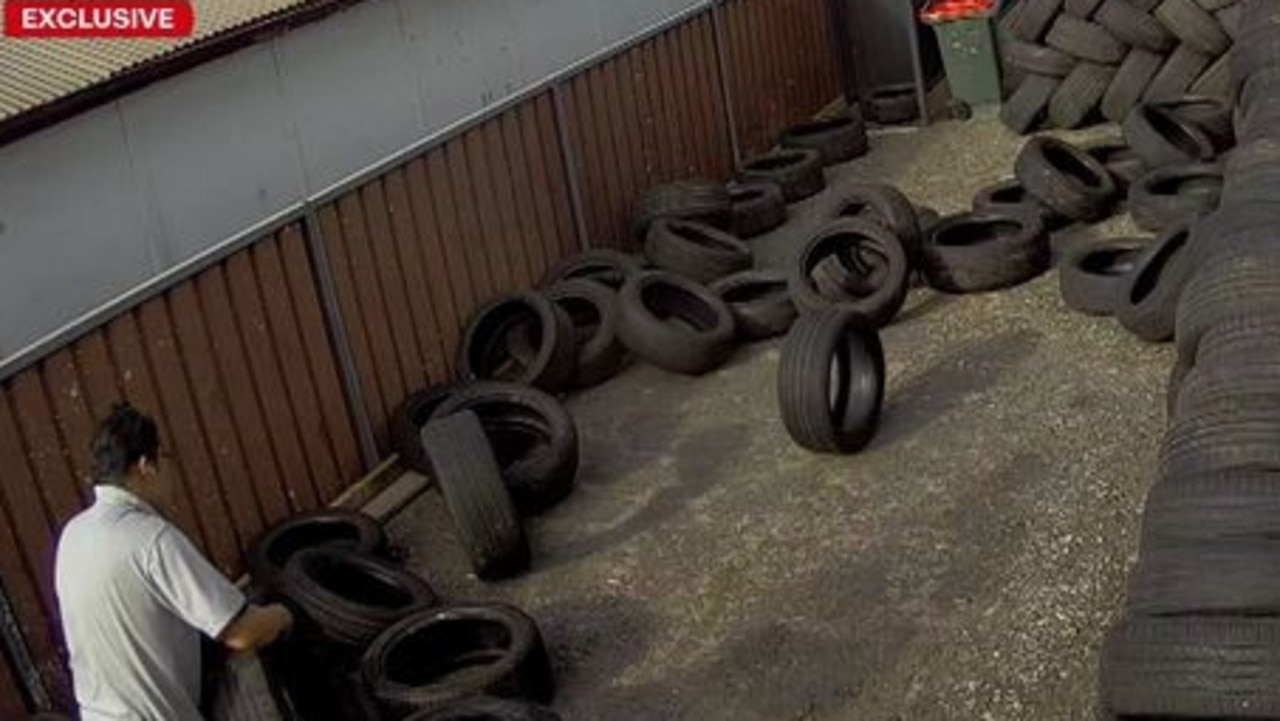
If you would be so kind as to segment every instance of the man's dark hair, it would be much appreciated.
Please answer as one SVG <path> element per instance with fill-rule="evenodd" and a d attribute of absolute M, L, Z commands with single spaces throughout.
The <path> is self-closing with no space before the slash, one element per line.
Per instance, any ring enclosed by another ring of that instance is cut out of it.
<path fill-rule="evenodd" d="M 141 413 L 128 403 L 118 403 L 113 408 L 109 416 L 100 422 L 92 447 L 95 465 L 95 482 L 102 484 L 118 484 L 135 464 L 144 458 L 155 461 L 159 448 L 158 429 L 153 419 Z"/>

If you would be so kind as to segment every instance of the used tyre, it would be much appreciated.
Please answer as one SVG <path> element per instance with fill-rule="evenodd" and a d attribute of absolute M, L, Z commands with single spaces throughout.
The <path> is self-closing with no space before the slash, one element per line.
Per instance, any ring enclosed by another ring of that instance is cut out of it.
<path fill-rule="evenodd" d="M 750 238 L 770 231 L 784 224 L 787 219 L 786 202 L 780 187 L 774 182 L 757 181 L 730 185 L 729 190 L 732 200 L 732 219 L 731 226 L 733 234 L 740 238 Z"/>
<path fill-rule="evenodd" d="M 619 302 L 619 337 L 625 346 L 638 357 L 665 370 L 690 375 L 701 375 L 721 365 L 732 351 L 735 330 L 733 317 L 727 305 L 703 286 L 676 274 L 659 271 L 651 271 L 637 275 L 621 290 Z"/>
<path fill-rule="evenodd" d="M 1019 134 L 1025 134 L 1036 128 L 1045 119 L 1050 100 L 1061 83 L 1061 78 L 1028 73 L 1014 92 L 1001 106 L 1000 119 L 1005 126 Z"/>
<path fill-rule="evenodd" d="M 361 678 L 379 704 L 397 717 L 440 709 L 457 702 L 481 695 L 507 699 L 526 699 L 548 704 L 554 698 L 554 680 L 543 640 L 534 620 L 518 609 L 501 603 L 445 607 L 416 614 L 388 629 L 373 642 L 361 662 Z"/>
<path fill-rule="evenodd" d="M 1048 239 L 1041 221 L 1031 214 L 979 211 L 974 213 L 954 215 L 943 219 L 927 238 L 922 255 L 922 269 L 929 286 L 948 293 L 975 293 L 1011 287 L 1031 279 L 1046 271 L 1050 265 L 1051 255 Z"/>
<path fill-rule="evenodd" d="M 281 592 L 327 640 L 346 646 L 364 648 L 380 633 L 406 616 L 437 605 L 438 597 L 424 580 L 376 557 L 347 550 L 330 548 L 314 548 L 295 553 L 286 566 L 281 585 Z"/>
<path fill-rule="evenodd" d="M 563 281 L 580 279 L 593 281 L 614 289 L 620 288 L 631 275 L 639 272 L 642 268 L 640 260 L 634 256 L 608 249 L 595 249 L 576 254 L 560 260 L 551 267 L 539 282 L 539 286 L 544 288 L 552 286 Z"/>
<path fill-rule="evenodd" d="M 778 400 L 784 424 L 793 440 L 804 448 L 819 452 L 852 454 L 863 448 L 873 437 L 879 421 L 885 385 L 883 351 L 878 335 L 852 310 L 836 306 L 798 320 L 784 342 L 778 374 Z"/>
<path fill-rule="evenodd" d="M 1214 211 L 1218 206 L 1222 191 L 1223 179 L 1221 165 L 1198 163 L 1189 165 L 1169 166 L 1151 171 L 1129 189 L 1128 207 L 1135 223 L 1143 229 L 1157 232 L 1175 226 L 1185 227 Z"/>
<path fill-rule="evenodd" d="M 1143 98 L 1148 101 L 1174 98 L 1184 95 L 1195 81 L 1213 61 L 1212 57 L 1201 52 L 1186 44 L 1181 44 L 1167 58 L 1148 86 Z"/>
<path fill-rule="evenodd" d="M 1265 251 L 1239 252 L 1219 255 L 1201 264 L 1189 281 L 1178 311 L 1178 342 L 1180 353 L 1186 357 L 1194 353 L 1205 333 L 1216 326 L 1252 318 L 1269 318 L 1280 309 L 1280 252 L 1273 248 Z M 1269 245 L 1275 236 L 1269 231 L 1261 237 Z"/>
<path fill-rule="evenodd" d="M 1128 0 L 1106 0 L 1099 8 L 1094 18 L 1096 22 L 1105 28 L 1117 39 L 1137 49 L 1141 49 L 1156 53 L 1165 53 L 1172 50 L 1177 41 L 1175 37 L 1156 17 L 1141 10 Z"/>
<path fill-rule="evenodd" d="M 495 579 L 513 575 L 527 569 L 530 559 L 529 548 L 522 523 L 502 478 L 500 467 L 482 425 L 475 412 L 464 410 L 431 421 L 423 429 L 423 443 L 430 465 L 432 477 L 443 496 L 453 519 L 457 535 L 477 576 L 483 579 Z"/>
<path fill-rule="evenodd" d="M 858 313 L 869 326 L 878 327 L 888 324 L 901 308 L 906 298 L 909 264 L 901 242 L 893 232 L 877 224 L 853 219 L 845 219 L 830 223 L 808 241 L 801 250 L 789 276 L 791 297 L 801 312 L 816 312 L 833 305 L 839 305 Z M 854 278 L 840 278 L 834 286 L 819 286 L 814 276 L 820 265 L 830 259 L 837 271 Z"/>
<path fill-rule="evenodd" d="M 1126 142 L 1148 167 L 1153 169 L 1167 166 L 1212 160 L 1216 153 L 1212 142 L 1199 127 L 1173 114 L 1169 109 L 1153 104 L 1141 104 L 1123 122 L 1122 129 Z"/>
<path fill-rule="evenodd" d="M 397 408 L 389 421 L 388 432 L 392 444 L 402 461 L 410 468 L 424 474 L 428 470 L 425 455 L 422 449 L 420 436 L 422 427 L 430 418 L 432 413 L 455 392 L 457 386 L 433 386 L 413 392 Z"/>
<path fill-rule="evenodd" d="M 478 697 L 459 701 L 438 709 L 425 711 L 407 717 L 404 721 L 561 721 L 561 717 L 547 707 L 522 701 L 484 697 Z"/>
<path fill-rule="evenodd" d="M 567 387 L 574 373 L 575 354 L 572 323 L 567 314 L 543 294 L 532 292 L 519 292 L 501 296 L 482 307 L 475 315 L 465 331 L 458 363 L 458 372 L 464 382 L 483 380 L 500 380 L 522 383 L 553 391 Z M 511 349 L 523 344 L 532 349 L 532 353 L 513 353 Z"/>
<path fill-rule="evenodd" d="M 1101 113 L 1109 120 L 1120 123 L 1139 105 L 1146 92 L 1149 85 L 1164 63 L 1164 55 L 1135 47 L 1127 55 L 1117 70 L 1100 103 Z"/>
<path fill-rule="evenodd" d="M 907 254 L 909 261 L 918 258 L 922 236 L 917 212 L 911 202 L 900 190 L 887 184 L 868 182 L 860 182 L 842 185 L 837 201 L 825 215 L 833 220 L 848 218 L 866 220 L 880 225 L 893 232 L 898 238 Z"/>
<path fill-rule="evenodd" d="M 1126 144 L 1119 139 L 1103 141 L 1084 146 L 1083 150 L 1105 167 L 1112 176 L 1119 192 L 1126 192 L 1131 185 L 1147 171 L 1141 158 Z"/>
<path fill-rule="evenodd" d="M 616 335 L 617 311 L 617 292 L 602 284 L 587 279 L 574 279 L 562 282 L 546 289 L 545 294 L 570 317 L 573 327 L 576 361 L 571 386 L 580 389 L 594 386 L 616 375 L 627 363 L 626 353 Z"/>
<path fill-rule="evenodd" d="M 1132 612 L 1145 615 L 1228 615 L 1249 616 L 1280 614 L 1280 545 L 1275 540 L 1259 539 L 1217 541 L 1175 542 L 1144 547 L 1142 555 L 1130 578 L 1128 606 Z"/>
<path fill-rule="evenodd" d="M 750 268 L 752 264 L 751 249 L 739 239 L 706 224 L 682 220 L 660 219 L 651 224 L 645 242 L 645 255 L 656 267 L 683 275 L 701 283 L 708 283 L 718 278 Z"/>
<path fill-rule="evenodd" d="M 305 549 L 323 547 L 343 548 L 367 554 L 377 554 L 385 548 L 386 538 L 382 528 L 375 519 L 363 513 L 339 509 L 324 509 L 294 516 L 271 527 L 253 543 L 247 555 L 247 566 L 255 584 L 267 591 L 276 591 L 285 567 L 292 556 Z"/>
<path fill-rule="evenodd" d="M 971 202 L 975 211 L 991 211 L 1009 213 L 1029 213 L 1041 219 L 1047 228 L 1053 228 L 1061 225 L 1064 219 L 1027 190 L 1019 179 L 1009 179 L 979 189 Z"/>
<path fill-rule="evenodd" d="M 1111 315 L 1128 285 L 1128 277 L 1135 267 L 1137 259 L 1150 243 L 1146 240 L 1130 238 L 1117 238 L 1096 243 L 1080 244 L 1068 252 L 1059 266 L 1059 277 L 1061 294 L 1067 306 L 1079 312 L 1094 315 Z"/>
<path fill-rule="evenodd" d="M 919 110 L 916 86 L 910 83 L 903 83 L 883 86 L 873 89 L 866 100 L 870 119 L 880 124 L 887 125 L 907 123 L 919 117 Z"/>
<path fill-rule="evenodd" d="M 1107 169 L 1084 151 L 1066 142 L 1046 137 L 1037 137 L 1027 142 L 1018 156 L 1014 167 L 1017 177 L 1028 190 L 1045 204 L 1063 216 L 1075 220 L 1093 220 L 1106 216 L 1116 193 L 1115 183 Z"/>
<path fill-rule="evenodd" d="M 517 508 L 526 513 L 536 513 L 551 507 L 571 493 L 579 464 L 579 444 L 576 424 L 564 405 L 553 397 L 532 387 L 505 383 L 479 383 L 461 389 L 435 412 L 436 419 L 464 411 L 472 411 L 478 418 L 501 472 L 501 478 Z"/>
<path fill-rule="evenodd" d="M 782 147 L 814 150 L 819 152 L 823 165 L 831 165 L 852 160 L 865 154 L 868 149 L 866 130 L 859 109 L 850 114 L 822 120 L 809 121 L 795 125 L 784 131 L 779 141 Z"/>
<path fill-rule="evenodd" d="M 1076 59 L 1070 55 L 1054 48 L 1042 45 L 1012 40 L 1001 47 L 1006 62 L 1013 66 L 1035 74 L 1054 77 L 1065 77 L 1077 63 Z"/>
<path fill-rule="evenodd" d="M 1050 121 L 1057 127 L 1067 129 L 1081 127 L 1096 110 L 1116 72 L 1114 67 L 1083 61 L 1076 64 L 1070 73 L 1065 77 L 1050 101 L 1048 113 Z"/>
<path fill-rule="evenodd" d="M 738 337 L 747 341 L 761 340 L 785 334 L 796 318 L 797 311 L 789 292 L 787 275 L 777 270 L 759 270 L 740 273 L 718 280 L 709 289 L 726 303 L 734 317 Z"/>
<path fill-rule="evenodd" d="M 1231 48 L 1231 41 L 1215 18 L 1198 5 L 1194 0 L 1165 0 L 1155 9 L 1154 14 L 1169 31 L 1185 44 L 1208 56 L 1217 57 L 1226 53 Z"/>
<path fill-rule="evenodd" d="M 1063 0 L 1026 0 L 1015 6 L 1018 11 L 1010 25 L 1009 30 L 1016 37 L 1027 42 L 1036 42 L 1042 39 L 1055 19 L 1063 8 Z"/>
<path fill-rule="evenodd" d="M 1201 130 L 1218 151 L 1224 151 L 1234 146 L 1236 142 L 1232 117 L 1232 106 L 1228 103 L 1216 98 L 1195 96 L 1184 96 L 1155 102 L 1155 104 L 1167 110 L 1175 116 L 1192 124 Z"/>
<path fill-rule="evenodd" d="M 1147 342 L 1164 342 L 1172 338 L 1174 332 L 1177 300 L 1190 272 L 1185 252 L 1189 233 L 1186 228 L 1180 228 L 1166 233 L 1144 252 L 1129 276 L 1129 284 L 1116 307 L 1115 314 L 1125 328 Z"/>
<path fill-rule="evenodd" d="M 826 186 L 822 170 L 822 156 L 815 150 L 793 148 L 780 150 L 754 158 L 744 164 L 741 176 L 744 181 L 767 181 L 775 183 L 781 188 L 785 199 L 790 203 L 809 197 L 821 191 Z"/>
<path fill-rule="evenodd" d="M 1100 666 L 1100 693 L 1103 709 L 1120 717 L 1185 718 L 1272 718 L 1280 716 L 1280 619 L 1207 617 L 1153 618 L 1134 615 L 1125 618 L 1110 631 L 1103 647 Z"/>
<path fill-rule="evenodd" d="M 635 212 L 633 233 L 636 238 L 643 238 L 652 222 L 658 219 L 669 218 L 700 221 L 719 227 L 726 227 L 731 219 L 731 198 L 723 184 L 710 180 L 693 179 L 677 181 L 656 186 L 647 191 L 642 198 Z"/>
<path fill-rule="evenodd" d="M 1046 44 L 1080 59 L 1106 65 L 1120 64 L 1129 48 L 1099 24 L 1061 14 L 1053 23 L 1046 37 Z"/>

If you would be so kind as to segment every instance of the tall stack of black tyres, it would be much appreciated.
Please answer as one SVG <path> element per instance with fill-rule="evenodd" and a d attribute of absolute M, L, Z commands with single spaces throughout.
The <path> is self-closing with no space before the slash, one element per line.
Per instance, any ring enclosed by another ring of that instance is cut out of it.
<path fill-rule="evenodd" d="M 324 509 L 294 516 L 271 527 L 252 544 L 247 554 L 246 561 L 252 583 L 262 593 L 276 596 L 279 592 L 279 584 L 289 560 L 300 551 L 316 548 L 339 548 L 366 554 L 378 555 L 386 550 L 386 537 L 382 528 L 375 519 L 363 513 L 340 509 Z"/>
<path fill-rule="evenodd" d="M 655 267 L 676 273 L 704 284 L 725 276 L 748 269 L 752 266 L 752 251 L 746 244 L 732 235 L 706 224 L 691 221 L 661 219 L 651 223 L 644 245 L 645 255 Z"/>
<path fill-rule="evenodd" d="M 957 294 L 985 292 L 1016 286 L 1041 274 L 1051 266 L 1051 252 L 1048 237 L 1040 217 L 1032 212 L 985 210 L 946 217 L 932 230 L 923 247 L 922 270 L 930 287 L 943 292 Z"/>
<path fill-rule="evenodd" d="M 788 217 L 785 199 L 779 184 L 769 181 L 752 181 L 730 184 L 728 188 L 732 202 L 731 213 L 730 232 L 739 238 L 751 238 L 768 232 L 777 228 L 785 223 Z"/>
<path fill-rule="evenodd" d="M 840 194 L 833 205 L 822 214 L 831 220 L 854 219 L 872 222 L 889 230 L 898 238 L 907 256 L 908 261 L 913 264 L 918 260 L 922 236 L 919 211 L 902 192 L 893 186 L 881 183 L 860 182 L 842 185 Z"/>
<path fill-rule="evenodd" d="M 1129 278 L 1151 241 L 1137 238 L 1116 238 L 1103 241 L 1077 244 L 1068 251 L 1058 266 L 1061 295 L 1066 305 L 1073 310 L 1092 315 L 1107 316 L 1112 315 L 1129 285 Z"/>
<path fill-rule="evenodd" d="M 561 717 L 548 707 L 528 702 L 484 697 L 479 697 L 460 701 L 439 709 L 420 712 L 408 717 L 403 721 L 561 721 Z"/>
<path fill-rule="evenodd" d="M 1280 82 L 1272 81 L 1280 64 L 1280 26 L 1271 0 L 1245 0 L 1232 62 L 1237 86 L 1243 87 L 1235 129 L 1243 141 L 1227 160 L 1219 210 L 1195 222 L 1184 245 L 1181 292 L 1170 291 L 1162 303 L 1177 302 L 1159 330 L 1175 337 L 1177 353 L 1167 398 L 1169 422 L 1145 508 L 1137 564 L 1131 575 L 1126 613 L 1111 631 L 1102 652 L 1099 684 L 1102 712 L 1118 718 L 1280 718 L 1280 593 L 1277 539 L 1280 522 L 1280 302 L 1280 250 L 1275 231 L 1280 222 L 1280 149 L 1271 138 L 1275 131 L 1261 119 L 1280 103 Z M 1223 117 L 1211 107 L 1192 109 L 1212 114 L 1200 124 L 1223 128 Z M 1195 2 L 1199 9 L 1221 21 L 1227 9 Z M 1203 16 L 1184 3 L 1170 6 L 1205 25 Z M 1164 273 L 1179 265 L 1176 250 Z"/>
<path fill-rule="evenodd" d="M 534 388 L 517 384 L 491 382 L 476 384 L 462 388 L 436 410 L 431 419 L 440 419 L 459 412 L 470 411 L 477 416 L 501 472 L 501 479 L 517 509 L 526 515 L 545 511 L 562 500 L 572 491 L 579 463 L 579 436 L 575 422 L 564 405 L 553 396 Z"/>
<path fill-rule="evenodd" d="M 737 336 L 741 340 L 748 342 L 776 337 L 787 332 L 797 316 L 797 310 L 791 298 L 786 273 L 776 270 L 767 269 L 746 271 L 722 278 L 708 288 L 726 303 L 734 318 Z"/>
<path fill-rule="evenodd" d="M 618 335 L 625 347 L 638 358 L 665 370 L 686 375 L 702 375 L 720 366 L 733 350 L 735 331 L 734 317 L 726 303 L 704 286 L 681 275 L 664 271 L 648 271 L 631 278 L 619 294 Z"/>
<path fill-rule="evenodd" d="M 784 148 L 751 159 L 743 164 L 739 177 L 743 182 L 766 181 L 774 183 L 780 187 L 787 202 L 792 203 L 802 200 L 818 193 L 826 187 L 823 171 L 823 156 L 816 150 L 801 148 Z"/>
<path fill-rule="evenodd" d="M 1129 188 L 1128 209 L 1136 225 L 1144 230 L 1160 232 L 1171 227 L 1186 227 L 1217 209 L 1223 190 L 1223 167 L 1217 163 L 1196 163 L 1185 165 L 1163 167 L 1150 172 Z"/>
<path fill-rule="evenodd" d="M 883 348 L 876 330 L 868 325 L 856 311 L 837 305 L 800 318 L 790 331 L 783 345 L 778 373 L 778 398 L 781 415 L 788 433 L 799 446 L 815 452 L 849 454 L 858 452 L 870 442 L 878 426 L 883 402 L 885 379 Z"/>
<path fill-rule="evenodd" d="M 1126 193 L 1131 184 L 1146 173 L 1146 166 L 1140 157 L 1119 137 L 1089 144 L 1082 147 L 1085 152 L 1104 166 L 1112 176 L 1120 194 Z"/>
<path fill-rule="evenodd" d="M 430 386 L 411 393 L 394 411 L 388 425 L 388 432 L 392 446 L 405 466 L 420 473 L 427 473 L 427 464 L 421 443 L 421 430 L 434 411 L 457 390 L 458 386 L 447 385 L 443 386 Z"/>
<path fill-rule="evenodd" d="M 573 324 L 566 312 L 540 292 L 518 292 L 499 296 L 482 307 L 475 315 L 465 331 L 458 360 L 458 374 L 463 382 L 495 380 L 523 383 L 554 392 L 568 388 L 575 371 L 575 352 Z"/>
<path fill-rule="evenodd" d="M 548 703 L 554 698 L 555 684 L 544 643 L 535 621 L 517 608 L 499 604 L 443 607 L 413 615 L 388 629 L 371 644 L 362 661 L 361 674 L 365 684 L 387 718 L 403 718 L 418 713 L 440 710 L 478 696 Z"/>
<path fill-rule="evenodd" d="M 1008 127 L 1022 135 L 1044 125 L 1066 128 L 1078 127 L 1101 119 L 1122 122 L 1144 101 L 1157 101 L 1189 94 L 1226 99 L 1233 93 L 1228 49 L 1242 24 L 1235 0 L 1022 0 L 1001 22 L 1001 55 L 1007 74 L 1018 77 L 1002 108 L 1001 118 Z"/>
<path fill-rule="evenodd" d="M 878 328 L 890 323 L 905 302 L 910 265 L 898 235 L 881 225 L 863 220 L 846 219 L 830 222 L 802 247 L 788 276 L 791 298 L 802 313 L 812 313 L 836 306 L 852 311 L 871 327 Z"/>
<path fill-rule="evenodd" d="M 865 155 L 869 146 L 865 127 L 859 107 L 855 105 L 849 112 L 832 118 L 804 122 L 791 127 L 782 133 L 779 143 L 784 148 L 807 149 L 819 152 L 823 165 L 831 165 L 846 162 Z"/>
<path fill-rule="evenodd" d="M 723 184 L 710 180 L 682 180 L 653 187 L 643 195 L 635 211 L 633 221 L 633 235 L 635 239 L 643 239 L 653 221 L 661 219 L 676 219 L 697 221 L 717 227 L 727 227 L 732 219 L 732 202 L 728 191 Z"/>
<path fill-rule="evenodd" d="M 642 270 L 641 259 L 618 251 L 607 249 L 593 249 L 563 258 L 551 266 L 539 282 L 539 287 L 548 288 L 566 280 L 590 280 L 616 290 L 620 288 L 630 276 Z"/>
<path fill-rule="evenodd" d="M 1117 197 L 1116 183 L 1107 168 L 1081 149 L 1064 141 L 1046 137 L 1037 137 L 1027 142 L 1020 152 L 1015 163 L 1015 175 L 1028 192 L 1059 215 L 1074 221 L 1091 221 L 1106 217 Z"/>
<path fill-rule="evenodd" d="M 585 278 L 577 278 L 560 282 L 545 289 L 546 296 L 560 307 L 570 317 L 573 328 L 573 342 L 576 357 L 575 370 L 570 383 L 571 388 L 582 389 L 598 385 L 619 373 L 627 364 L 627 355 L 616 334 L 618 292 L 607 285 Z"/>
<path fill-rule="evenodd" d="M 524 571 L 530 563 L 530 553 L 522 521 L 504 482 L 499 463 L 477 414 L 469 410 L 461 410 L 431 421 L 423 427 L 422 437 L 432 479 L 442 495 L 453 520 L 457 536 L 478 578 L 489 580 L 510 577 Z"/>
<path fill-rule="evenodd" d="M 1134 267 L 1128 276 L 1128 284 L 1113 313 L 1124 327 L 1143 340 L 1154 343 L 1170 341 L 1174 333 L 1178 298 L 1192 270 L 1187 251 L 1190 230 L 1184 227 L 1166 231 L 1138 258 Z"/>

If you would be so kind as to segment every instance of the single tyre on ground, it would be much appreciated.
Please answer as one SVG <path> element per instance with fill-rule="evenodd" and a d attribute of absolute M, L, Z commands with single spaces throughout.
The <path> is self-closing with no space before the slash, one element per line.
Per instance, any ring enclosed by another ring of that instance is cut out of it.
<path fill-rule="evenodd" d="M 280 587 L 282 595 L 304 614 L 324 638 L 344 646 L 364 648 L 381 632 L 406 616 L 437 605 L 439 597 L 423 579 L 376 557 L 348 550 L 331 548 L 313 548 L 296 553 L 287 564 Z"/>
<path fill-rule="evenodd" d="M 423 428 L 423 443 L 430 464 L 432 478 L 442 494 L 453 520 L 457 535 L 477 576 L 483 579 L 495 579 L 513 575 L 528 568 L 530 553 L 522 523 L 503 480 L 500 467 L 480 420 L 473 411 L 463 410 L 431 421 Z"/>
<path fill-rule="evenodd" d="M 729 189 L 732 200 L 732 216 L 731 229 L 733 234 L 740 238 L 750 238 L 770 231 L 784 224 L 787 219 L 786 201 L 780 188 L 776 183 L 764 181 L 749 182 L 730 184 Z"/>
<path fill-rule="evenodd" d="M 841 185 L 840 194 L 835 203 L 825 214 L 833 220 L 848 218 L 866 220 L 882 226 L 893 232 L 899 239 L 910 260 L 914 261 L 918 256 L 922 235 L 917 211 L 905 194 L 891 185 L 871 182 L 859 182 Z"/>
<path fill-rule="evenodd" d="M 618 334 L 624 345 L 638 357 L 665 370 L 690 375 L 701 375 L 721 365 L 732 351 L 735 328 L 732 313 L 725 303 L 705 287 L 679 275 L 661 271 L 649 271 L 633 277 L 620 293 Z"/>
<path fill-rule="evenodd" d="M 656 267 L 680 274 L 701 283 L 708 283 L 718 278 L 750 268 L 752 264 L 752 250 L 742 241 L 709 225 L 692 221 L 669 219 L 660 219 L 651 224 L 645 242 L 645 255 Z"/>
<path fill-rule="evenodd" d="M 1056 227 L 1066 220 L 1029 192 L 1019 179 L 1013 178 L 984 187 L 978 190 L 971 203 L 975 211 L 992 211 L 1008 213 L 1028 213 L 1040 218 L 1048 230 Z"/>
<path fill-rule="evenodd" d="M 787 148 L 808 149 L 818 151 L 825 166 L 850 161 L 865 154 L 868 149 L 866 130 L 859 109 L 848 114 L 827 119 L 809 121 L 795 125 L 784 131 L 780 139 L 780 145 Z"/>
<path fill-rule="evenodd" d="M 522 383 L 553 391 L 567 387 L 574 373 L 575 359 L 572 321 L 562 309 L 540 292 L 519 292 L 500 296 L 484 306 L 476 313 L 465 331 L 458 360 L 458 371 L 461 381 L 498 380 Z M 533 351 L 516 353 L 512 349 L 522 347 Z"/>
<path fill-rule="evenodd" d="M 1150 244 L 1150 240 L 1134 238 L 1116 238 L 1094 243 L 1084 243 L 1071 248 L 1059 265 L 1060 290 L 1066 305 L 1076 311 L 1093 315 L 1111 315 L 1128 285 L 1128 276 L 1135 269 L 1137 259 Z"/>
<path fill-rule="evenodd" d="M 870 119 L 880 124 L 887 125 L 907 123 L 920 117 L 916 87 L 910 83 L 882 86 L 872 90 L 866 100 Z"/>
<path fill-rule="evenodd" d="M 978 211 L 946 217 L 935 227 L 926 240 L 922 256 L 922 270 L 929 285 L 938 290 L 949 293 L 975 293 L 1011 287 L 1031 279 L 1046 271 L 1050 265 L 1051 253 L 1047 235 L 1039 218 L 1028 213 L 1007 213 L 996 211 Z"/>
<path fill-rule="evenodd" d="M 361 512 L 338 509 L 324 509 L 294 516 L 271 527 L 253 543 L 247 555 L 247 564 L 251 578 L 257 586 L 268 591 L 275 591 L 289 559 L 304 549 L 323 547 L 342 548 L 368 554 L 380 553 L 386 547 L 386 537 L 382 528 L 374 518 Z"/>
<path fill-rule="evenodd" d="M 791 297 L 801 312 L 816 312 L 835 304 L 858 313 L 867 325 L 878 328 L 889 323 L 901 308 L 906 297 L 910 267 L 902 243 L 893 232 L 875 223 L 853 219 L 833 221 L 811 238 L 800 251 L 789 277 Z M 821 269 L 827 274 L 828 283 L 821 283 L 816 275 Z"/>
<path fill-rule="evenodd" d="M 743 181 L 768 181 L 776 183 L 782 190 L 784 197 L 788 203 L 796 202 L 820 192 L 825 186 L 822 157 L 817 150 L 791 148 L 777 151 L 756 157 L 746 162 L 740 175 Z"/>
<path fill-rule="evenodd" d="M 1187 226 L 1217 209 L 1222 192 L 1223 183 L 1222 166 L 1210 163 L 1197 163 L 1188 165 L 1168 166 L 1152 171 L 1131 186 L 1127 206 L 1135 223 L 1142 229 L 1158 232 L 1174 226 Z"/>
<path fill-rule="evenodd" d="M 433 418 L 439 419 L 465 410 L 476 413 L 501 472 L 501 478 L 517 508 L 525 513 L 535 513 L 548 509 L 572 492 L 579 463 L 580 452 L 577 426 L 564 405 L 554 397 L 535 388 L 517 384 L 489 382 L 475 384 L 462 388 L 436 411 Z"/>
<path fill-rule="evenodd" d="M 617 374 L 626 365 L 627 355 L 616 334 L 617 312 L 617 292 L 605 285 L 587 279 L 571 279 L 547 288 L 546 296 L 563 309 L 572 321 L 576 357 L 575 370 L 571 383 L 574 388 L 588 388 L 599 384 Z"/>
<path fill-rule="evenodd" d="M 1213 143 L 1198 126 L 1174 114 L 1171 110 L 1156 104 L 1144 103 L 1133 110 L 1122 125 L 1122 132 L 1127 143 L 1149 168 L 1153 169 L 1167 166 L 1212 160 L 1216 153 Z"/>
<path fill-rule="evenodd" d="M 873 437 L 880 418 L 885 383 L 883 350 L 877 333 L 866 325 L 856 312 L 838 306 L 798 319 L 784 342 L 778 374 L 778 400 L 784 424 L 793 440 L 803 447 L 817 452 L 854 453 L 863 448 Z"/>
<path fill-rule="evenodd" d="M 1189 234 L 1187 228 L 1179 228 L 1166 233 L 1144 252 L 1129 275 L 1129 283 L 1116 307 L 1115 314 L 1125 328 L 1144 340 L 1151 342 L 1163 342 L 1171 339 L 1174 333 L 1177 301 L 1190 273 L 1186 251 Z"/>
<path fill-rule="evenodd" d="M 642 268 L 640 258 L 611 249 L 595 249 L 582 252 L 563 259 L 554 264 L 544 275 L 538 285 L 544 288 L 552 286 L 563 281 L 581 279 L 596 282 L 616 290 L 621 287 L 629 276 L 639 272 Z"/>
<path fill-rule="evenodd" d="M 721 298 L 728 306 L 734 317 L 738 337 L 747 341 L 761 340 L 785 334 L 796 318 L 797 310 L 791 299 L 786 273 L 775 270 L 753 270 L 740 273 L 720 279 L 710 286 L 710 290 Z"/>
<path fill-rule="evenodd" d="M 1104 166 L 1084 151 L 1064 141 L 1046 137 L 1038 137 L 1026 142 L 1015 163 L 1015 173 L 1025 187 L 1045 204 L 1060 214 L 1074 220 L 1094 220 L 1105 216 L 1114 200 L 1117 190 L 1113 178 Z"/>
<path fill-rule="evenodd" d="M 379 704 L 396 717 L 434 710 L 480 695 L 509 699 L 525 699 L 548 704 L 554 697 L 555 685 L 544 642 L 534 620 L 516 607 L 500 604 L 455 605 L 412 615 L 379 635 L 363 657 L 360 670 L 363 682 Z"/>

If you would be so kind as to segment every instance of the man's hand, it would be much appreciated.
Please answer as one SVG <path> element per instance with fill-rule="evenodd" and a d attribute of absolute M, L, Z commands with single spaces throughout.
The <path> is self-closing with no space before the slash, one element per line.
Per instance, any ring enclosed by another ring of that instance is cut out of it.
<path fill-rule="evenodd" d="M 260 606 L 249 604 L 245 610 L 219 637 L 219 641 L 232 651 L 239 653 L 253 652 L 274 642 L 291 628 L 294 622 L 293 614 L 283 605 L 276 604 L 265 606 Z"/>

